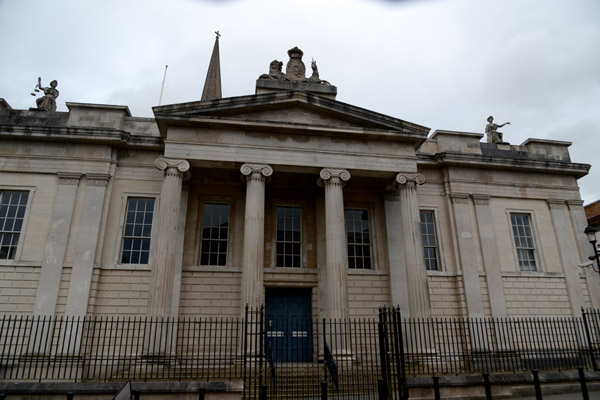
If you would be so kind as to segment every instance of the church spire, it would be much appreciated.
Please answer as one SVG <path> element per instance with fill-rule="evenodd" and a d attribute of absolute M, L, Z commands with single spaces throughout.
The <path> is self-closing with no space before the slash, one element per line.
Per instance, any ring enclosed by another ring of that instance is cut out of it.
<path fill-rule="evenodd" d="M 219 38 L 220 36 L 219 31 L 216 31 L 216 38 L 209 66 L 207 73 L 201 100 L 217 99 L 222 98 L 220 69 L 219 46 Z"/>

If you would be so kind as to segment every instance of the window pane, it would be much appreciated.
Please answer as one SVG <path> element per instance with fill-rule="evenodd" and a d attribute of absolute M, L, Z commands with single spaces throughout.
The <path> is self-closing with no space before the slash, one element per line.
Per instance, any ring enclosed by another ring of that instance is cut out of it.
<path fill-rule="evenodd" d="M 276 225 L 277 229 L 276 234 L 276 252 L 275 263 L 276 267 L 280 267 L 301 268 L 301 239 L 302 235 L 301 230 L 301 207 L 297 206 L 278 206 L 276 213 Z"/>
<path fill-rule="evenodd" d="M 437 240 L 436 236 L 434 212 L 430 210 L 421 210 L 420 214 L 422 237 L 424 250 L 425 264 L 427 270 L 438 270 L 437 256 L 438 252 L 437 245 Z"/>
<path fill-rule="evenodd" d="M 147 198 L 129 198 L 127 202 L 124 231 L 123 229 L 121 264 L 148 264 L 152 224 L 152 216 L 155 200 Z"/>
<path fill-rule="evenodd" d="M 230 206 L 226 203 L 205 203 L 203 209 L 203 217 L 202 236 L 200 260 L 200 265 L 225 266 L 227 261 L 227 255 L 228 231 Z"/>
<path fill-rule="evenodd" d="M 2 191 L 0 195 L 0 259 L 14 259 L 15 257 L 18 244 L 25 214 L 26 205 L 28 200 L 29 192 L 21 191 Z"/>
<path fill-rule="evenodd" d="M 521 271 L 537 271 L 535 256 L 535 251 L 530 222 L 530 216 L 527 214 L 511 214 L 511 220 L 512 228 L 516 250 L 519 267 Z"/>
<path fill-rule="evenodd" d="M 364 209 L 346 209 L 346 226 L 348 254 L 348 266 L 352 269 L 368 269 L 372 268 L 371 257 L 371 250 L 370 227 L 368 210 Z"/>

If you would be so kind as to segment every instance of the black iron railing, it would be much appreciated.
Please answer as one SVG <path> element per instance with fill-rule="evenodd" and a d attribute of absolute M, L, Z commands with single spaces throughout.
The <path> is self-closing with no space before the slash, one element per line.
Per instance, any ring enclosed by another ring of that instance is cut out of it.
<path fill-rule="evenodd" d="M 534 318 L 470 319 L 452 318 L 402 319 L 399 310 L 382 308 L 377 318 L 337 320 L 266 320 L 263 310 L 247 310 L 244 318 L 182 318 L 178 319 L 103 317 L 59 317 L 5 316 L 0 319 L 0 379 L 33 381 L 190 380 L 209 381 L 238 380 L 244 382 L 244 398 L 258 398 L 262 390 L 271 398 L 300 398 L 319 397 L 322 390 L 327 390 L 330 398 L 343 397 L 377 398 L 377 393 L 384 391 L 389 398 L 407 398 L 406 377 L 457 374 L 559 370 L 572 370 L 579 366 L 597 370 L 600 353 L 600 310 L 583 310 L 581 318 Z"/>

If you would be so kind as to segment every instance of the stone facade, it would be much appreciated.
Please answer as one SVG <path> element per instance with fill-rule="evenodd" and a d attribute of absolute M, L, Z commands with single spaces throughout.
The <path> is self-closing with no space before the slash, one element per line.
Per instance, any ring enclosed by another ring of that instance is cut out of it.
<path fill-rule="evenodd" d="M 571 162 L 566 142 L 530 139 L 520 145 L 482 142 L 483 133 L 436 131 L 429 137 L 426 127 L 336 101 L 334 90 L 321 84 L 258 81 L 257 94 L 154 107 L 155 118 L 135 118 L 122 106 L 68 103 L 69 112 L 40 112 L 11 109 L 5 101 L 0 102 L 0 189 L 3 202 L 23 193 L 21 229 L 1 233 L 15 242 L 2 242 L 0 265 L 0 312 L 12 314 L 60 315 L 241 316 L 246 304 L 256 307 L 269 302 L 269 288 L 304 289 L 311 299 L 311 317 L 374 317 L 379 306 L 399 305 L 406 317 L 455 316 L 483 317 L 578 315 L 581 307 L 600 307 L 600 294 L 587 288 L 599 286 L 598 277 L 578 267 L 587 258 L 584 211 L 576 179 L 586 175 L 590 165 Z M 5 220 L 12 218 L 5 209 L 0 215 Z"/>

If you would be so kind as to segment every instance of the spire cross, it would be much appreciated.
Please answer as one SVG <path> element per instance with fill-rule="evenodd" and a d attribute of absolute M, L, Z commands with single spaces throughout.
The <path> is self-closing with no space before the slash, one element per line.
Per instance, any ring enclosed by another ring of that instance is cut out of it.
<path fill-rule="evenodd" d="M 217 40 L 221 36 L 218 30 L 216 31 L 215 32 Z"/>

